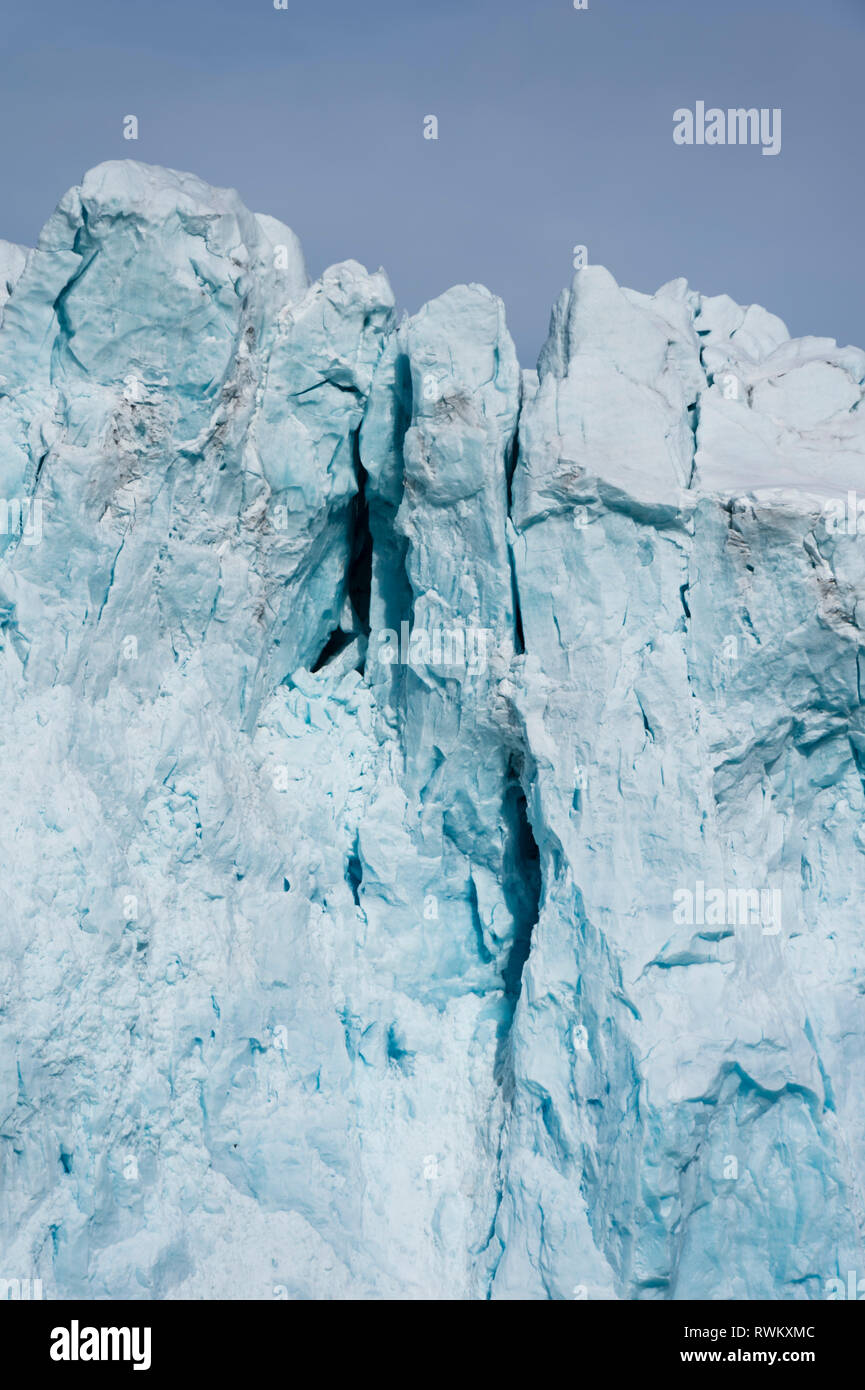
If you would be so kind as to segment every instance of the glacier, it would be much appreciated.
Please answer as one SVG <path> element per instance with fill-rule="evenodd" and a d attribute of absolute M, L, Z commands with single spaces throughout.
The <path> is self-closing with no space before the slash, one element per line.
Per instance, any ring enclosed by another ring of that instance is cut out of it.
<path fill-rule="evenodd" d="M 775 315 L 671 281 L 652 296 L 621 288 L 603 266 L 585 265 L 556 303 L 537 371 L 521 370 L 500 301 L 480 285 L 459 286 L 401 319 L 387 278 L 348 260 L 311 283 L 293 231 L 190 175 L 121 160 L 98 166 L 62 199 L 32 250 L 0 242 L 0 590 L 2 733 L 0 1024 L 0 1280 L 41 1279 L 48 1298 L 145 1299 L 818 1299 L 865 1264 L 865 1122 L 859 1072 L 865 1055 L 865 722 L 860 691 L 865 622 L 865 407 L 865 353 L 824 338 L 793 339 Z"/>

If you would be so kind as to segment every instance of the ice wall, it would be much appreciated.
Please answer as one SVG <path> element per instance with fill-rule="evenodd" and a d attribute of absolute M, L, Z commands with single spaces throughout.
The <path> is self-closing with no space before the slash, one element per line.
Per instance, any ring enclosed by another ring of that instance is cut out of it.
<path fill-rule="evenodd" d="M 310 285 L 293 232 L 190 176 L 127 162 L 100 165 L 63 199 L 32 252 L 0 244 L 0 678 L 4 711 L 0 998 L 0 1278 L 41 1277 L 48 1297 L 823 1298 L 832 1277 L 863 1270 L 863 943 L 863 725 L 859 679 L 865 576 L 856 487 L 865 492 L 864 353 L 821 339 L 791 340 L 778 318 L 671 283 L 651 297 L 621 289 L 602 267 L 584 267 L 556 304 L 538 372 L 520 372 L 500 301 L 480 286 L 458 287 L 399 323 L 386 277 L 347 261 Z"/>

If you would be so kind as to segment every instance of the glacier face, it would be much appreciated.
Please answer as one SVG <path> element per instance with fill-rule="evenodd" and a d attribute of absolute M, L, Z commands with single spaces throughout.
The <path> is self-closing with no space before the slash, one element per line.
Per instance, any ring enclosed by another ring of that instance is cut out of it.
<path fill-rule="evenodd" d="M 0 964 L 0 1278 L 42 1278 L 47 1297 L 822 1299 L 832 1278 L 865 1271 L 863 1244 L 865 964 L 859 906 L 865 894 L 865 735 L 859 677 L 865 618 L 863 353 L 819 338 L 792 341 L 778 318 L 671 282 L 652 297 L 622 289 L 602 267 L 584 267 L 556 305 L 537 373 L 520 370 L 499 300 L 479 286 L 458 287 L 399 322 L 387 278 L 347 261 L 310 284 L 294 233 L 192 177 L 128 162 L 100 165 L 63 199 L 32 252 L 0 243 L 0 467 L 2 471 L 3 943 Z"/>

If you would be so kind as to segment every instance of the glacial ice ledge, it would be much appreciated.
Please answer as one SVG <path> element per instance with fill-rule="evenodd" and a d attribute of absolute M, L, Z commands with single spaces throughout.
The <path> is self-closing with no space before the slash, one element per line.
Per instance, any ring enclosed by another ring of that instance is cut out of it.
<path fill-rule="evenodd" d="M 815 1299 L 865 1265 L 863 1246 L 865 966 L 865 729 L 860 692 L 865 615 L 865 550 L 855 492 L 865 495 L 865 353 L 818 338 L 792 340 L 777 317 L 672 282 L 651 296 L 624 290 L 599 265 L 583 268 L 557 302 L 537 372 L 520 371 L 500 301 L 479 285 L 457 287 L 400 322 L 387 278 L 349 260 L 310 284 L 294 233 L 190 176 L 121 161 L 100 166 L 63 198 L 32 251 L 0 243 L 0 408 L 3 941 L 0 976 L 0 1279 L 38 1278 L 53 1298 Z"/>

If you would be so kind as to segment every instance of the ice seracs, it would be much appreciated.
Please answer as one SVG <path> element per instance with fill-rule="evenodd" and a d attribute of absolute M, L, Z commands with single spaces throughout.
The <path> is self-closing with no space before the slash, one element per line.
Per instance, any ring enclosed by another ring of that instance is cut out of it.
<path fill-rule="evenodd" d="M 864 353 L 823 339 L 792 340 L 775 316 L 671 282 L 651 297 L 621 288 L 603 267 L 583 267 L 557 302 L 537 371 L 520 371 L 500 300 L 478 285 L 456 287 L 400 323 L 386 276 L 345 261 L 310 284 L 292 231 L 189 175 L 123 162 L 100 166 L 64 197 L 33 251 L 0 246 L 0 482 L 6 500 L 41 510 L 39 543 L 11 523 L 0 539 L 4 922 L 0 970 L 0 1277 L 42 1280 L 47 1297 L 819 1299 L 864 1263 L 862 1057 L 865 724 L 860 703 L 865 562 L 859 529 L 833 525 L 832 505 L 865 490 Z M 701 884 L 725 914 L 676 910 Z M 768 903 L 768 924 L 737 907 Z"/>

